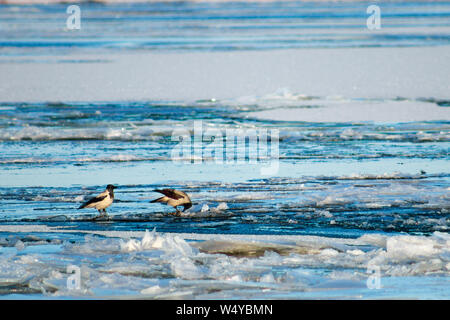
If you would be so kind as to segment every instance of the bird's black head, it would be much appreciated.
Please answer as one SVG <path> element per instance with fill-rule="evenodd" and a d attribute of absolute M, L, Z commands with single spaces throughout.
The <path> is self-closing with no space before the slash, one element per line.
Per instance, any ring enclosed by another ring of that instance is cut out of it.
<path fill-rule="evenodd" d="M 116 186 L 109 184 L 108 184 L 106 188 L 108 191 L 112 191 L 116 188 L 118 188 Z"/>

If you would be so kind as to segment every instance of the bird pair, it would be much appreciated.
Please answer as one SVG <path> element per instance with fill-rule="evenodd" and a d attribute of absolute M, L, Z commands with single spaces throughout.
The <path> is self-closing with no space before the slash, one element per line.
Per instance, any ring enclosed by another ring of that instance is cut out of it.
<path fill-rule="evenodd" d="M 175 208 L 176 212 L 172 214 L 178 215 L 182 214 L 177 207 L 179 206 L 183 206 L 183 212 L 187 209 L 192 208 L 192 203 L 188 195 L 181 191 L 173 189 L 157 189 L 153 191 L 163 194 L 164 196 L 149 202 L 154 203 L 164 203 L 171 206 Z M 114 199 L 114 189 L 118 188 L 110 184 L 106 186 L 106 190 L 97 196 L 82 204 L 78 209 L 87 208 L 94 208 L 98 210 L 101 216 L 107 216 L 106 209 L 108 207 L 113 203 Z"/>

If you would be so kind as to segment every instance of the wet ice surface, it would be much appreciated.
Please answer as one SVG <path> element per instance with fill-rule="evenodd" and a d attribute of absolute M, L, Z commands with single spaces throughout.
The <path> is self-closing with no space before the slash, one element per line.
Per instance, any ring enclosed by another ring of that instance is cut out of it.
<path fill-rule="evenodd" d="M 293 2 L 281 5 L 277 3 L 181 4 L 103 5 L 83 2 L 83 14 L 88 20 L 80 33 L 68 33 L 63 27 L 66 6 L 0 6 L 1 74 L 5 75 L 0 96 L 0 298 L 53 298 L 262 299 L 303 298 L 358 299 L 379 298 L 448 299 L 450 290 L 449 189 L 450 104 L 448 94 L 448 3 L 383 3 L 383 28 L 376 33 L 366 29 L 365 3 L 310 4 Z M 198 120 L 204 130 L 219 128 L 223 134 L 228 130 L 279 130 L 279 156 L 263 155 L 256 164 L 249 162 L 250 150 L 242 163 L 217 163 L 205 150 L 212 141 L 205 137 L 200 153 L 172 157 L 179 141 L 171 136 L 179 127 L 193 135 Z M 159 196 L 153 189 L 171 186 L 189 193 L 195 205 L 179 217 L 170 215 L 173 209 L 149 202 Z M 109 219 L 96 220 L 96 210 L 76 210 L 80 203 L 101 192 L 109 182 L 118 185 L 114 204 L 108 208 Z M 278 158 L 279 169 L 268 177 L 260 172 Z M 79 288 L 73 287 L 71 269 L 80 271 Z"/>
<path fill-rule="evenodd" d="M 127 230 L 141 230 L 157 228 L 164 232 L 179 232 L 183 230 L 200 233 L 265 234 L 308 234 L 330 236 L 356 237 L 363 233 L 372 231 L 401 232 L 426 235 L 436 231 L 448 232 L 450 224 L 449 211 L 448 174 L 395 174 L 322 176 L 315 177 L 254 179 L 244 182 L 221 182 L 207 181 L 179 182 L 168 185 L 189 193 L 195 204 L 176 218 L 169 214 L 175 211 L 170 207 L 148 203 L 159 196 L 153 191 L 161 185 L 122 185 L 116 190 L 114 203 L 109 209 L 109 219 L 102 224 L 92 220 L 98 215 L 94 209 L 76 210 L 79 204 L 96 194 L 100 187 L 85 188 L 75 187 L 0 187 L 1 201 L 4 205 L 0 211 L 0 224 L 30 224 L 41 223 L 54 226 L 69 226 L 76 229 Z"/>
<path fill-rule="evenodd" d="M 136 297 L 165 299 L 184 298 L 192 299 L 365 298 L 449 298 L 449 225 L 448 120 L 380 123 L 375 122 L 325 123 L 259 120 L 248 116 L 249 112 L 265 110 L 283 105 L 303 109 L 305 99 L 282 91 L 263 98 L 164 104 L 148 103 L 7 104 L 0 112 L 1 165 L 0 198 L 0 292 L 4 298 L 28 297 L 37 298 L 125 298 Z M 263 177 L 260 169 L 270 164 L 270 157 L 256 164 L 244 163 L 219 164 L 207 157 L 199 164 L 189 158 L 173 160 L 171 152 L 178 142 L 172 140 L 171 126 L 181 126 L 192 132 L 195 120 L 201 120 L 203 128 L 218 127 L 225 132 L 227 128 L 279 130 L 279 170 L 274 176 Z M 178 217 L 170 215 L 173 209 L 149 202 L 159 196 L 153 189 L 171 187 L 188 192 L 195 205 Z M 79 204 L 102 191 L 107 183 L 116 183 L 115 202 L 108 210 L 110 219 L 96 220 L 96 210 L 77 210 Z M 72 276 L 66 269 L 72 265 L 80 268 L 80 289 L 75 290 L 66 283 Z M 427 104 L 445 114 L 445 102 L 431 99 Z M 156 227 L 157 233 L 142 234 Z"/>
<path fill-rule="evenodd" d="M 243 235 L 232 237 L 223 234 L 218 241 L 214 235 L 209 235 L 200 240 L 194 240 L 196 235 L 161 233 L 147 231 L 131 238 L 113 238 L 95 235 L 86 235 L 82 241 L 74 241 L 84 236 L 77 235 L 68 239 L 60 239 L 42 234 L 35 236 L 18 236 L 15 240 L 2 237 L 2 246 L 0 250 L 0 292 L 7 298 L 37 294 L 41 297 L 61 298 L 66 297 L 101 298 L 116 298 L 125 297 L 167 299 L 232 299 L 319 298 L 448 298 L 448 281 L 450 273 L 450 239 L 447 233 L 435 232 L 430 237 L 405 235 L 389 236 L 372 234 L 349 240 L 307 236 L 288 237 L 278 236 L 262 236 L 253 238 Z M 67 282 L 77 273 L 69 274 L 67 267 L 73 265 L 78 267 L 80 277 L 79 286 L 72 286 Z M 379 287 L 374 279 L 374 267 L 379 273 Z M 65 234 L 59 230 L 58 235 Z"/>

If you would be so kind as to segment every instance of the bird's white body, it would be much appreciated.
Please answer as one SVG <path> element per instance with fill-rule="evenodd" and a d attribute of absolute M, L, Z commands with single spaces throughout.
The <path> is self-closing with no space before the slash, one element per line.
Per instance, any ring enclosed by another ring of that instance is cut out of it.
<path fill-rule="evenodd" d="M 192 207 L 192 205 L 191 200 L 187 194 L 181 191 L 173 189 L 163 189 L 161 190 L 153 190 L 156 192 L 162 193 L 164 196 L 154 200 L 150 202 L 153 203 L 155 202 L 164 203 L 173 207 L 176 209 L 176 214 L 180 214 L 180 212 L 177 208 L 177 206 L 181 206 L 185 207 L 183 211 Z"/>
<path fill-rule="evenodd" d="M 98 210 L 101 215 L 103 215 L 101 214 L 107 215 L 106 210 L 106 208 L 110 206 L 113 203 L 114 199 L 114 193 L 113 191 L 116 187 L 112 185 L 108 185 L 105 191 L 93 198 L 82 204 L 78 209 L 89 208 L 94 208 Z"/>
<path fill-rule="evenodd" d="M 165 196 L 161 198 L 159 202 L 163 202 L 173 207 L 175 207 L 183 205 L 187 203 L 190 203 L 190 199 L 186 196 L 183 196 L 183 198 L 177 199 L 173 199 L 166 196 Z"/>
<path fill-rule="evenodd" d="M 102 210 L 105 209 L 110 206 L 113 202 L 113 200 L 110 195 L 108 191 L 105 191 L 97 196 L 97 197 L 101 197 L 105 196 L 107 197 L 98 202 L 92 203 L 87 205 L 86 208 L 94 208 L 98 210 Z"/>

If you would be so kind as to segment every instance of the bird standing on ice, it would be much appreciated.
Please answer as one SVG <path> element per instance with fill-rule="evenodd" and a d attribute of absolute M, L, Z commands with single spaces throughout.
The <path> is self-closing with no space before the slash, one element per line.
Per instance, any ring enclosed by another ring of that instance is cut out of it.
<path fill-rule="evenodd" d="M 173 189 L 163 189 L 161 190 L 157 189 L 153 192 L 158 192 L 164 195 L 164 196 L 154 200 L 150 202 L 152 203 L 156 203 L 157 202 L 164 203 L 173 207 L 176 209 L 176 212 L 171 214 L 180 215 L 181 211 L 180 212 L 177 208 L 178 206 L 182 206 L 184 207 L 183 212 L 188 209 L 192 207 L 192 203 L 191 200 L 187 194 L 181 191 Z"/>
<path fill-rule="evenodd" d="M 110 184 L 106 186 L 106 190 L 97 196 L 82 204 L 78 209 L 87 208 L 94 208 L 98 210 L 100 214 L 100 216 L 107 216 L 106 208 L 110 206 L 113 202 L 114 198 L 114 193 L 113 191 L 116 187 Z"/>

